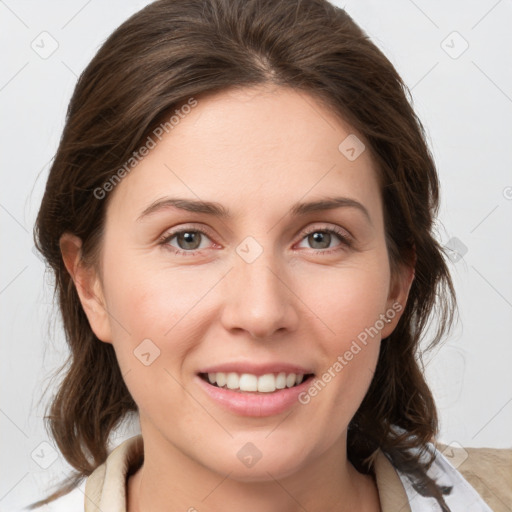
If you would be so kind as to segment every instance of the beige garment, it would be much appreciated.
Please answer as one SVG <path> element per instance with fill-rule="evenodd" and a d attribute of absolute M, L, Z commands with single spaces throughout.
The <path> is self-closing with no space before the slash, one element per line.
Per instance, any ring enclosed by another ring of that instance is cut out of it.
<path fill-rule="evenodd" d="M 499 450 L 483 448 L 467 448 L 463 454 L 464 449 L 448 447 L 439 443 L 438 448 L 448 458 L 460 462 L 464 460 L 457 469 L 478 492 L 495 512 L 512 512 L 512 450 Z M 106 461 L 95 470 L 87 479 L 85 491 L 85 512 L 126 512 L 127 477 L 140 467 L 143 457 L 143 444 L 141 435 L 137 435 L 123 442 L 111 452 Z M 375 459 L 374 468 L 377 486 L 381 503 L 382 512 L 411 512 L 406 492 L 395 469 L 383 453 L 379 451 Z"/>
<path fill-rule="evenodd" d="M 512 449 L 472 448 L 455 447 L 436 442 L 436 447 L 461 474 L 464 478 L 479 494 L 494 512 L 512 512 Z"/>

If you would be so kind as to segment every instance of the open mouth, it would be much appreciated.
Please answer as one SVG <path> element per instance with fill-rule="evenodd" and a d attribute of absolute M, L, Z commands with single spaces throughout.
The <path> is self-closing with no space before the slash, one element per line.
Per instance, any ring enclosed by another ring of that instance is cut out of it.
<path fill-rule="evenodd" d="M 273 393 L 288 388 L 296 387 L 305 382 L 313 378 L 314 374 L 277 373 L 271 373 L 258 376 L 246 373 L 241 374 L 233 372 L 228 373 L 220 372 L 215 373 L 199 373 L 200 378 L 212 386 L 237 392 L 244 393 Z"/>

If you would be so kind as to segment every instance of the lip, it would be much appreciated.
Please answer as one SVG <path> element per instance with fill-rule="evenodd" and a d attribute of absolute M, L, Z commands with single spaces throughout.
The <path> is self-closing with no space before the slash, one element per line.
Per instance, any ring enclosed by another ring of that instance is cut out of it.
<path fill-rule="evenodd" d="M 195 379 L 198 385 L 212 401 L 224 409 L 231 412 L 242 416 L 255 417 L 265 417 L 279 414 L 289 409 L 295 405 L 300 405 L 298 398 L 299 394 L 307 389 L 315 377 L 312 375 L 296 386 L 290 388 L 286 388 L 270 393 L 246 392 L 235 391 L 217 387 L 204 380 L 199 375 L 195 375 Z M 274 373 L 270 371 L 263 371 L 262 373 Z M 224 364 L 221 368 L 228 368 Z M 250 370 L 244 373 L 252 373 Z M 304 371 L 304 373 L 313 373 L 309 372 Z M 291 371 L 288 373 L 295 373 Z"/>
<path fill-rule="evenodd" d="M 259 376 L 270 373 L 276 373 L 284 372 L 288 374 L 292 373 L 299 374 L 311 374 L 315 372 L 310 368 L 308 369 L 301 366 L 287 363 L 282 363 L 278 362 L 266 364 L 256 364 L 249 362 L 231 362 L 207 367 L 201 369 L 196 373 L 216 373 L 220 372 L 227 373 L 234 372 L 240 374 L 247 373 Z"/>

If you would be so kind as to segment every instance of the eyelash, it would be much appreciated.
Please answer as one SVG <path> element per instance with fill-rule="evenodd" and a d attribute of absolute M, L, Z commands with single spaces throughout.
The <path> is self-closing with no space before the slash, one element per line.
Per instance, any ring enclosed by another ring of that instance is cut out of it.
<path fill-rule="evenodd" d="M 202 249 L 192 251 L 188 251 L 174 248 L 168 244 L 175 236 L 185 232 L 201 233 L 210 239 L 209 233 L 202 229 L 198 228 L 188 228 L 171 233 L 166 233 L 160 238 L 159 243 L 172 251 L 175 255 L 182 256 L 193 256 L 202 251 Z M 340 238 L 341 244 L 347 248 L 351 248 L 353 244 L 352 239 L 342 231 L 336 228 L 311 228 L 305 231 L 302 235 L 301 241 L 312 233 L 320 232 L 333 234 Z M 323 255 L 331 254 L 342 249 L 341 245 L 333 249 L 319 249 L 315 251 Z M 316 249 L 310 249 L 314 251 Z"/>

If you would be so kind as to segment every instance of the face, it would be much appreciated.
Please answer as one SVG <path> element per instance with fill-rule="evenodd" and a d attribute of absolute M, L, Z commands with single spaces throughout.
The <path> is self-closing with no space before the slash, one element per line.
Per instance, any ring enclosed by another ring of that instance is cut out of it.
<path fill-rule="evenodd" d="M 210 470 L 241 480 L 265 480 L 269 472 L 276 478 L 298 471 L 328 453 L 345 454 L 346 429 L 370 385 L 381 342 L 397 324 L 409 287 L 392 284 L 384 231 L 382 204 L 375 167 L 368 151 L 354 145 L 354 131 L 313 97 L 284 88 L 259 88 L 226 91 L 202 98 L 111 192 L 101 253 L 101 274 L 94 278 L 95 305 L 81 292 L 82 303 L 97 337 L 113 344 L 125 382 L 139 408 L 143 437 L 165 450 L 172 450 Z"/>

